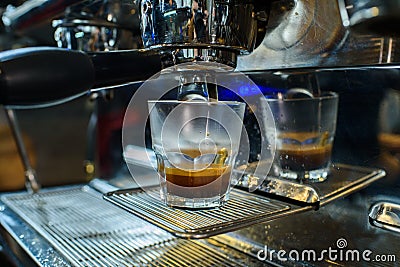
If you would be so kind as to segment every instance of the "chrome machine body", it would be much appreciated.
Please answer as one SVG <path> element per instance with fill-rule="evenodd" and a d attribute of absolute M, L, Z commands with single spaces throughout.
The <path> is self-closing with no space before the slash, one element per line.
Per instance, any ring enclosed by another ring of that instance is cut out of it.
<path fill-rule="evenodd" d="M 115 121 L 122 121 L 123 109 L 141 82 L 115 79 L 114 84 L 103 81 L 100 92 L 111 85 L 114 89 L 111 99 L 99 98 L 97 114 L 96 174 L 100 179 L 94 179 L 88 184 L 69 187 L 46 188 L 34 195 L 25 192 L 2 194 L 0 217 L 4 250 L 17 266 L 139 266 L 143 265 L 166 266 L 269 266 L 376 266 L 376 262 L 328 258 L 327 254 L 321 259 L 283 260 L 276 251 L 301 251 L 313 249 L 318 252 L 328 249 L 372 250 L 373 255 L 386 255 L 389 260 L 380 262 L 381 266 L 397 266 L 399 261 L 400 221 L 400 112 L 398 31 L 395 22 L 399 20 L 400 7 L 398 1 L 350 0 L 272 0 L 261 6 L 259 1 L 120 1 L 78 1 L 52 19 L 59 45 L 90 52 L 143 48 L 134 52 L 159 54 L 160 68 L 182 62 L 201 60 L 222 62 L 235 67 L 249 76 L 265 93 L 297 87 L 307 88 L 313 92 L 336 91 L 340 95 L 338 121 L 333 156 L 336 167 L 332 182 L 293 189 L 293 197 L 282 196 L 279 191 L 281 184 L 272 178 L 258 191 L 244 198 L 243 202 L 261 205 L 258 209 L 250 209 L 242 214 L 240 209 L 229 209 L 221 216 L 210 211 L 200 213 L 164 211 L 137 190 L 131 195 L 124 195 L 128 191 L 114 191 L 134 187 L 126 166 L 126 161 L 140 164 L 140 150 L 133 151 L 131 155 L 123 155 L 120 145 L 121 127 L 116 126 Z M 246 127 L 255 143 L 260 135 L 247 113 Z M 251 161 L 257 161 L 258 146 L 252 146 Z M 261 250 L 271 252 L 270 257 L 260 257 Z M 242 186 L 252 182 L 253 177 L 247 177 Z M 181 237 L 202 238 L 198 240 L 186 240 Z M 143 176 L 148 175 L 147 168 L 143 166 Z M 201 217 L 201 223 L 192 222 Z"/>

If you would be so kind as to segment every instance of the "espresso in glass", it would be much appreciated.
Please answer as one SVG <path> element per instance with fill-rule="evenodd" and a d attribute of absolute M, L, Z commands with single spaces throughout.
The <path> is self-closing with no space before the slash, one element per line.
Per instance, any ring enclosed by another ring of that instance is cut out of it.
<path fill-rule="evenodd" d="M 197 171 L 188 171 L 175 168 L 165 168 L 165 174 L 168 192 L 178 196 L 186 197 L 207 198 L 220 194 L 224 194 L 228 190 L 230 182 L 230 173 L 231 175 L 230 167 L 219 167 L 211 166 L 203 170 Z"/>
<path fill-rule="evenodd" d="M 277 174 L 284 177 L 297 179 L 298 173 L 305 177 L 313 175 L 316 171 L 320 175 L 324 176 L 328 174 L 331 161 L 332 144 L 332 140 L 327 132 L 322 133 L 308 132 L 300 132 L 298 133 L 284 133 L 279 135 L 276 153 L 275 167 L 278 173 Z M 327 174 L 323 174 L 324 171 Z"/>
<path fill-rule="evenodd" d="M 337 110 L 339 97 L 337 93 L 333 92 L 322 91 L 317 94 L 309 88 L 293 88 L 284 93 L 279 93 L 275 95 L 268 95 L 265 99 L 267 104 L 266 109 L 271 111 L 274 121 L 274 129 L 270 128 L 270 138 L 275 141 L 276 147 L 275 155 L 272 168 L 274 175 L 285 178 L 294 179 L 298 181 L 321 182 L 328 178 L 331 168 L 331 155 L 336 127 Z"/>
<path fill-rule="evenodd" d="M 157 170 L 160 180 L 160 198 L 167 206 L 181 208 L 198 209 L 219 207 L 225 204 L 229 199 L 230 191 L 233 186 L 231 182 L 231 174 L 239 148 L 245 107 L 245 103 L 230 101 L 205 101 L 195 100 L 187 101 L 161 100 L 153 101 L 148 101 L 150 118 L 152 144 L 157 160 Z"/>
<path fill-rule="evenodd" d="M 180 167 L 176 167 L 171 164 L 164 165 L 162 172 L 165 176 L 165 180 L 169 194 L 170 192 L 178 196 L 187 197 L 193 197 L 204 198 L 213 196 L 227 191 L 230 181 L 231 168 L 224 162 L 228 155 L 226 154 L 221 157 L 221 155 L 216 153 L 213 162 L 206 163 L 196 167 L 196 169 L 188 169 Z M 184 157 L 194 159 L 202 155 L 199 150 L 191 150 L 183 150 L 175 153 L 181 153 Z M 212 155 L 212 153 L 208 153 L 208 155 Z"/>

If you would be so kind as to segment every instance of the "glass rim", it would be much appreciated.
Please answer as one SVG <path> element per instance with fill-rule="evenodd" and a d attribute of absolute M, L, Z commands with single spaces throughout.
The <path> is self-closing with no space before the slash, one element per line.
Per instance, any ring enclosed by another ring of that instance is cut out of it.
<path fill-rule="evenodd" d="M 229 105 L 245 105 L 245 103 L 244 102 L 234 101 L 213 101 L 193 100 L 187 101 L 181 100 L 147 100 L 148 103 L 154 104 L 158 103 L 167 104 L 199 104 L 216 105 L 220 104 Z"/>
<path fill-rule="evenodd" d="M 321 93 L 325 94 L 320 96 L 307 98 L 306 97 L 300 98 L 267 98 L 267 96 L 265 94 L 264 97 L 267 102 L 290 102 L 309 101 L 316 101 L 333 99 L 337 99 L 339 98 L 339 94 L 335 92 L 331 91 L 326 91 Z"/>

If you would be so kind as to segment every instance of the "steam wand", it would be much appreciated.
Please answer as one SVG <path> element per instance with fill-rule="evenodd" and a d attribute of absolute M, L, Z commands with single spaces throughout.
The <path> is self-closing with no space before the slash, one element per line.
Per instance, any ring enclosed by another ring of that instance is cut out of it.
<path fill-rule="evenodd" d="M 4 107 L 6 112 L 6 116 L 14 138 L 24 169 L 25 179 L 25 187 L 29 193 L 36 193 L 40 190 L 40 186 L 37 180 L 36 173 L 30 162 L 27 152 L 25 144 L 22 138 L 22 136 L 15 112 L 14 110 L 6 107 Z"/>

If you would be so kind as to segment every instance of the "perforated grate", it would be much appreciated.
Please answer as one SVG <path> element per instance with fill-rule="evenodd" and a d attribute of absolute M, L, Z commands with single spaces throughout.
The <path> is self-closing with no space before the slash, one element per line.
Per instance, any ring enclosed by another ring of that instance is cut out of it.
<path fill-rule="evenodd" d="M 140 189 L 124 190 L 109 193 L 105 195 L 105 199 L 138 216 L 172 233 L 177 236 L 187 238 L 202 238 L 234 230 L 273 218 L 290 210 L 289 206 L 280 201 L 270 199 L 257 195 L 238 190 L 232 190 L 230 198 L 226 205 L 220 208 L 201 210 L 185 210 L 166 207 L 160 200 L 158 186 L 144 190 Z"/>
<path fill-rule="evenodd" d="M 34 195 L 26 194 L 11 194 L 2 196 L 2 201 L 26 221 L 58 250 L 74 266 L 236 266 L 242 264 L 237 259 L 233 260 L 216 249 L 207 245 L 203 242 L 178 239 L 166 232 L 136 217 L 101 199 L 100 195 L 94 194 L 81 187 L 62 190 L 43 192 Z"/>

